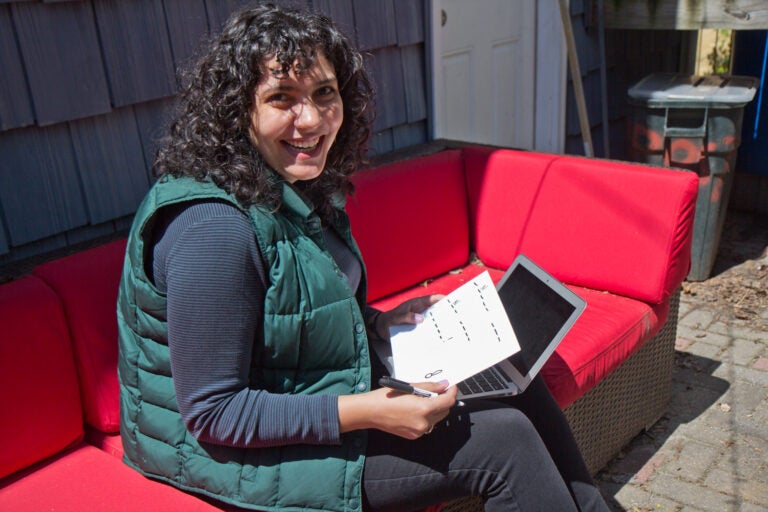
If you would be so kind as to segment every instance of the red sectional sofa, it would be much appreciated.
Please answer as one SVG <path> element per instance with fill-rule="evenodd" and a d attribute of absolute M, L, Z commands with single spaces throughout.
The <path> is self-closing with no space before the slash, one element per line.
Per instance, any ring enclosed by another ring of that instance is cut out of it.
<path fill-rule="evenodd" d="M 369 301 L 384 310 L 414 296 L 449 291 L 485 269 L 497 280 L 518 252 L 525 253 L 587 300 L 588 307 L 543 371 L 546 382 L 568 416 L 591 471 L 597 471 L 635 435 L 659 419 L 669 399 L 679 286 L 689 270 L 692 228 L 698 181 L 694 173 L 602 160 L 469 146 L 396 162 L 360 172 L 355 176 L 356 194 L 347 201 L 352 227 L 364 255 L 370 280 Z M 0 510 L 220 510 L 215 505 L 138 475 L 120 461 L 115 303 L 125 244 L 124 239 L 37 266 L 30 275 L 0 286 L 0 484 Z"/>

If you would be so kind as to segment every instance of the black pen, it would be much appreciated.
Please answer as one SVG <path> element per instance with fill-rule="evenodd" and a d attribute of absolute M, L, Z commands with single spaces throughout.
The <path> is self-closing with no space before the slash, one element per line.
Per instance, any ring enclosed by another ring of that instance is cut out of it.
<path fill-rule="evenodd" d="M 379 379 L 379 383 L 381 386 L 405 393 L 411 394 L 422 397 L 435 397 L 439 394 L 415 387 L 408 383 L 388 376 L 384 376 Z"/>

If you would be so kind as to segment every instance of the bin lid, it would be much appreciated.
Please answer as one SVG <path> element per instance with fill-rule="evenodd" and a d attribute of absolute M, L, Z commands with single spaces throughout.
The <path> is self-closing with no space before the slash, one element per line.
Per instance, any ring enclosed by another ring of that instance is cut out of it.
<path fill-rule="evenodd" d="M 635 103 L 645 104 L 652 107 L 667 107 L 671 106 L 682 107 L 715 107 L 719 106 L 736 107 L 744 106 L 754 98 L 759 82 L 756 78 L 745 76 L 694 75 L 671 73 L 654 73 L 642 79 L 628 90 L 629 97 Z"/>

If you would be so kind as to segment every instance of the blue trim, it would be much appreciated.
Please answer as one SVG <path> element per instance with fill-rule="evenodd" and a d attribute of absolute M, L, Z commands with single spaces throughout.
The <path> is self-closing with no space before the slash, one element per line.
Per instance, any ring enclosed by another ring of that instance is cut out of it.
<path fill-rule="evenodd" d="M 758 136 L 758 131 L 760 118 L 760 114 L 763 96 L 763 93 L 765 86 L 766 64 L 768 63 L 768 31 L 766 31 L 766 38 L 764 46 L 764 53 L 761 72 L 760 85 L 758 93 L 758 99 L 756 107 L 756 112 L 753 133 L 753 140 L 756 140 Z"/>

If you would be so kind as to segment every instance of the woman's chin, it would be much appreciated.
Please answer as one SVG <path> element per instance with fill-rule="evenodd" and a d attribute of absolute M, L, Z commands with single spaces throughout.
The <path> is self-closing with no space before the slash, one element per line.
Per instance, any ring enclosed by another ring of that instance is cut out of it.
<path fill-rule="evenodd" d="M 298 181 L 305 181 L 314 179 L 321 175 L 324 168 L 325 161 L 323 158 L 323 161 L 319 163 L 308 161 L 299 161 L 284 167 L 278 171 L 288 182 L 292 183 Z"/>

